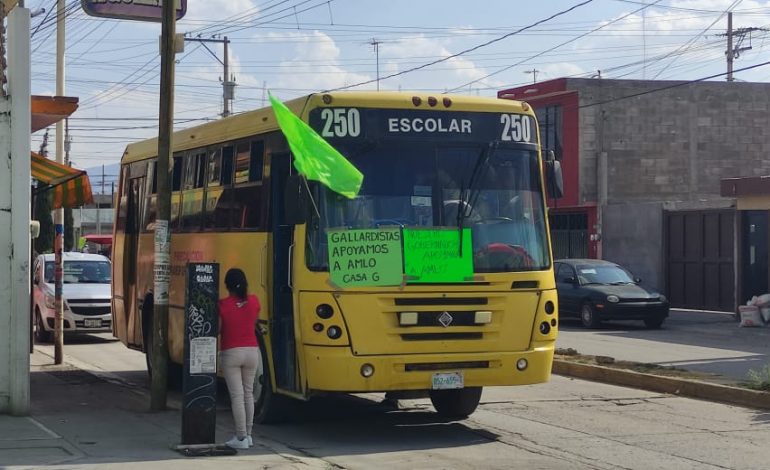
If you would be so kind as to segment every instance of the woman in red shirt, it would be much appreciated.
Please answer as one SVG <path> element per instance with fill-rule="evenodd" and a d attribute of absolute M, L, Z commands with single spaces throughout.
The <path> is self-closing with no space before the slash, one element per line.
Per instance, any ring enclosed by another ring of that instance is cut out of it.
<path fill-rule="evenodd" d="M 232 448 L 243 449 L 253 446 L 253 441 L 251 436 L 254 412 L 254 388 L 255 378 L 262 363 L 256 335 L 256 328 L 260 307 L 259 299 L 254 294 L 248 294 L 247 280 L 242 270 L 233 267 L 225 274 L 225 284 L 230 295 L 219 301 L 219 320 L 221 340 L 220 353 L 220 363 L 230 396 L 231 406 L 235 427 L 235 435 L 225 443 Z"/>

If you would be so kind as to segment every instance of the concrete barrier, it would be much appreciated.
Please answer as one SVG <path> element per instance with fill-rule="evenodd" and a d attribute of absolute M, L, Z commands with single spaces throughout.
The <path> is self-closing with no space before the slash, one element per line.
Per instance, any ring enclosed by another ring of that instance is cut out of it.
<path fill-rule="evenodd" d="M 770 409 L 770 392 L 760 391 L 706 382 L 702 381 L 642 373 L 629 370 L 567 361 L 554 358 L 552 371 L 554 374 L 637 388 L 655 392 L 659 392 L 759 409 Z"/>

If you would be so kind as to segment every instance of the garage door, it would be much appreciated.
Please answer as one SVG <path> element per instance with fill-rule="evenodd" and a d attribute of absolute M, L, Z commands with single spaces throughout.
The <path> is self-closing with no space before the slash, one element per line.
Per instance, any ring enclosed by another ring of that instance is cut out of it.
<path fill-rule="evenodd" d="M 733 257 L 734 243 L 734 210 L 704 210 L 702 211 L 678 211 L 665 213 L 665 232 L 667 260 L 666 267 L 666 281 L 667 291 L 672 307 L 724 311 L 735 311 L 734 291 L 735 277 Z"/>

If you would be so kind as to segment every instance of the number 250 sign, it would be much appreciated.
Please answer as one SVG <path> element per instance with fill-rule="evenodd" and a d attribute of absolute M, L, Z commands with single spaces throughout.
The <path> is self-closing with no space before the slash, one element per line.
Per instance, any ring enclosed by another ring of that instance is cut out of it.
<path fill-rule="evenodd" d="M 151 21 L 158 22 L 162 20 L 162 10 L 163 0 L 81 0 L 81 4 L 83 9 L 88 15 L 92 16 L 143 21 Z M 180 19 L 186 14 L 187 6 L 187 0 L 168 0 L 176 3 L 176 20 Z"/>
<path fill-rule="evenodd" d="M 531 120 L 528 116 L 519 114 L 502 114 L 500 117 L 500 121 L 503 126 L 501 137 L 501 141 L 526 142 L 531 142 L 532 135 Z"/>

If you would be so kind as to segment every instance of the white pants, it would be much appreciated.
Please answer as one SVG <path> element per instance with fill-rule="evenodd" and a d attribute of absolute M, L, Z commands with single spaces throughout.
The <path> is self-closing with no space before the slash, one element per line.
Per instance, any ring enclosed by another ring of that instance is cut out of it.
<path fill-rule="evenodd" d="M 260 349 L 256 347 L 239 347 L 224 350 L 220 352 L 220 363 L 227 386 L 229 392 L 236 434 L 241 439 L 252 432 L 254 412 L 254 391 L 255 377 L 261 374 L 262 365 Z M 258 397 L 262 388 L 257 388 L 256 393 Z M 256 387 L 260 387 L 259 382 Z"/>

